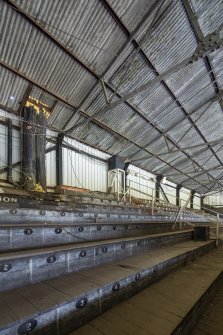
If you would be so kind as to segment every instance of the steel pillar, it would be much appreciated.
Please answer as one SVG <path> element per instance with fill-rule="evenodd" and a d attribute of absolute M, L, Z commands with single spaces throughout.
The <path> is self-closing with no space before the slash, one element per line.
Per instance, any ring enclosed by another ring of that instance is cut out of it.
<path fill-rule="evenodd" d="M 193 209 L 194 207 L 194 196 L 196 192 L 194 191 L 196 190 L 192 190 L 191 192 L 190 199 L 190 208 Z"/>
<path fill-rule="evenodd" d="M 8 129 L 8 142 L 7 159 L 7 181 L 10 183 L 12 183 L 12 119 L 8 118 L 8 123 L 7 121 Z"/>
<path fill-rule="evenodd" d="M 157 175 L 156 179 L 155 190 L 155 197 L 156 199 L 154 200 L 159 201 L 160 197 L 161 179 L 162 181 L 163 177 L 162 175 Z"/>
<path fill-rule="evenodd" d="M 34 189 L 35 188 L 36 180 L 36 163 L 35 132 L 36 116 L 36 112 L 34 108 L 32 107 L 24 107 L 24 111 L 23 115 L 24 119 L 22 127 L 23 132 L 22 133 L 23 142 L 22 151 L 22 159 L 23 181 L 23 185 L 25 189 L 29 191 Z"/>
<path fill-rule="evenodd" d="M 180 206 L 180 191 L 182 187 L 181 183 L 180 185 L 179 183 L 176 187 L 176 206 Z"/>
<path fill-rule="evenodd" d="M 56 174 L 57 186 L 61 186 L 63 183 L 63 169 L 62 160 L 63 156 L 62 151 L 62 143 L 64 138 L 64 134 L 58 134 L 57 138 L 56 149 Z"/>
<path fill-rule="evenodd" d="M 204 206 L 204 200 L 205 196 L 201 196 L 200 199 L 200 204 L 201 210 Z"/>
<path fill-rule="evenodd" d="M 46 118 L 43 112 L 41 110 L 37 116 L 37 122 L 36 143 L 36 175 L 37 181 L 41 186 L 43 190 L 46 190 L 46 177 L 45 156 L 46 136 Z"/>

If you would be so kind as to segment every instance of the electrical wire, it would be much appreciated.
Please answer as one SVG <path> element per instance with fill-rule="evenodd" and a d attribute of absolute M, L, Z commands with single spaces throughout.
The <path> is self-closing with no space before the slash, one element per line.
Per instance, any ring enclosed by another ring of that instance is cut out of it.
<path fill-rule="evenodd" d="M 119 55 L 115 52 L 110 51 L 112 50 L 107 50 L 100 47 L 96 45 L 73 34 L 67 32 L 47 22 L 37 18 L 33 16 L 26 12 L 27 15 L 32 19 L 39 22 L 41 26 L 47 26 L 68 36 L 78 40 L 81 42 L 82 42 L 107 54 L 117 56 Z M 13 6 L 9 4 L 6 4 L 14 10 L 18 12 L 23 14 L 23 10 Z"/>

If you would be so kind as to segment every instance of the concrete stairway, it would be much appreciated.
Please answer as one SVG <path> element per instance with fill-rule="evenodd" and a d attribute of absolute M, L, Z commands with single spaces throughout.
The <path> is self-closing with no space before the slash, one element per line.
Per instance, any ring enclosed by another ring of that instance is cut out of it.
<path fill-rule="evenodd" d="M 78 327 L 105 311 L 111 306 L 129 297 L 157 280 L 172 270 L 201 255 L 214 248 L 214 242 L 200 242 L 186 241 L 168 247 L 155 249 L 133 256 L 114 261 L 106 264 L 102 264 L 90 269 L 81 270 L 75 273 L 64 275 L 60 272 L 60 277 L 43 281 L 42 282 L 0 293 L 0 335 L 31 334 L 66 334 L 73 329 Z M 26 331 L 32 328 L 32 332 Z"/>
<path fill-rule="evenodd" d="M 17 206 L 10 204 L 0 206 L 0 335 L 24 335 L 28 334 L 55 335 L 64 335 L 107 310 L 111 306 L 124 300 L 161 278 L 174 269 L 206 253 L 215 247 L 214 242 L 193 242 L 193 230 L 189 229 L 174 232 L 170 231 L 172 226 L 172 214 L 167 215 L 159 214 L 152 216 L 148 208 L 140 208 L 129 206 L 119 208 L 116 204 L 93 205 L 86 201 L 85 205 L 65 206 L 53 206 L 42 203 L 36 203 L 32 206 L 21 203 Z M 196 215 L 188 219 L 192 221 L 204 222 L 202 218 Z"/>
<path fill-rule="evenodd" d="M 211 252 L 203 258 L 198 259 L 179 270 L 166 276 L 165 278 L 123 302 L 115 306 L 111 309 L 78 329 L 68 335 L 109 335 L 113 334 L 122 335 L 179 335 L 221 335 L 223 331 L 222 313 L 223 307 L 222 296 L 223 298 L 223 246 L 218 249 Z M 200 317 L 204 311 L 209 306 L 202 317 Z M 217 295 L 212 299 L 217 290 Z M 222 288 L 218 291 L 219 286 Z"/>

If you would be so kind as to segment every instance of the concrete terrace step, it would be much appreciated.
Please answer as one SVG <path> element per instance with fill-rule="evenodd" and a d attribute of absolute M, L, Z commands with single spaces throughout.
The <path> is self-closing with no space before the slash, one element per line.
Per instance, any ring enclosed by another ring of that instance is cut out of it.
<path fill-rule="evenodd" d="M 166 215 L 159 215 L 153 216 L 147 213 L 127 214 L 119 213 L 121 214 L 114 213 L 114 215 L 112 211 L 103 212 L 99 212 L 82 210 L 48 210 L 28 208 L 8 208 L 3 205 L 0 209 L 0 224 L 13 223 L 32 223 L 36 222 L 43 223 L 45 222 L 62 223 L 93 222 L 117 222 L 130 221 L 134 222 L 141 221 L 156 221 L 154 220 L 162 221 L 164 220 L 169 221 L 173 221 L 176 216 Z M 202 218 L 198 218 L 198 222 L 203 220 Z M 188 220 L 192 220 L 193 218 L 187 217 Z"/>
<path fill-rule="evenodd" d="M 38 247 L 51 246 L 61 244 L 78 243 L 97 240 L 135 236 L 146 234 L 153 234 L 171 231 L 173 224 L 172 222 L 142 222 L 132 223 L 134 222 L 112 223 L 88 223 L 80 222 L 82 223 L 70 224 L 48 223 L 10 224 L 0 224 L 0 252 L 15 249 L 25 249 Z M 189 226 L 186 223 L 181 225 L 184 229 Z M 175 225 L 177 229 L 180 225 Z"/>
<path fill-rule="evenodd" d="M 169 211 L 155 214 L 156 215 L 151 215 L 150 209 L 141 207 L 139 208 L 132 208 L 126 209 L 125 207 L 121 208 L 117 207 L 111 208 L 111 206 L 99 206 L 97 209 L 95 205 L 87 205 L 83 204 L 76 207 L 56 207 L 44 205 L 40 206 L 19 206 L 22 204 L 0 204 L 0 223 L 3 224 L 8 223 L 41 222 L 63 222 L 72 223 L 84 221 L 87 222 L 119 222 L 128 220 L 133 222 L 138 221 L 170 220 L 173 221 L 176 217 L 176 212 Z M 183 213 L 181 216 L 183 220 L 195 222 L 204 222 L 204 217 L 191 213 Z"/>
<path fill-rule="evenodd" d="M 221 334 L 223 330 L 222 325 L 222 303 L 220 303 L 220 312 L 217 324 L 216 321 L 216 316 L 213 310 L 206 314 L 206 318 L 200 318 L 203 310 L 210 300 L 210 296 L 214 295 L 218 286 L 223 284 L 223 246 L 217 250 L 213 251 L 204 257 L 171 274 L 167 275 L 165 278 L 111 309 L 70 334 L 71 335 L 108 335 L 112 334 L 123 335 L 133 335 L 137 334 L 142 335 L 187 335 L 192 334 L 201 335 L 210 334 L 214 335 Z M 199 318 L 199 328 L 193 331 L 193 328 Z"/>
<path fill-rule="evenodd" d="M 162 234 L 148 235 L 126 238 L 84 243 L 76 245 L 59 246 L 21 251 L 8 252 L 0 254 L 0 291 L 18 287 L 63 275 L 67 273 L 75 272 L 117 259 L 141 253 L 141 254 L 156 248 L 193 239 L 193 230 L 187 230 L 185 231 L 164 233 Z"/>
<path fill-rule="evenodd" d="M 28 286 L 10 291 L 0 293 L 0 335 L 25 335 L 31 331 L 36 335 L 64 335 L 107 310 L 111 306 L 129 297 L 157 280 L 175 268 L 214 248 L 214 242 L 197 242 L 190 241 L 160 249 L 148 251 L 144 254 L 130 257 L 91 269 L 87 269 L 82 271 Z M 112 334 L 119 334 L 115 332 Z"/>

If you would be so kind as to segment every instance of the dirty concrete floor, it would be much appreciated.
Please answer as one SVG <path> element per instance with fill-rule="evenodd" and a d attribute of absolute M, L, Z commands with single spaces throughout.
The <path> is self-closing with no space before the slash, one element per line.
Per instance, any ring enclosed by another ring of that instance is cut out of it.
<path fill-rule="evenodd" d="M 106 312 L 70 334 L 71 335 L 136 335 L 170 335 L 200 298 L 203 294 L 216 279 L 223 270 L 223 246 L 217 250 L 213 251 L 201 258 L 181 269 L 175 272 L 170 274 L 163 279 L 156 283 L 129 299 L 115 306 Z M 223 334 L 223 286 L 221 292 L 216 294 L 215 300 L 216 308 L 211 308 L 206 313 L 211 319 L 208 321 L 204 319 L 192 335 L 203 335 L 209 334 L 214 335 Z M 219 315 L 216 314 L 217 310 L 217 302 L 219 306 Z M 207 322 L 210 322 L 210 332 L 207 327 Z"/>

